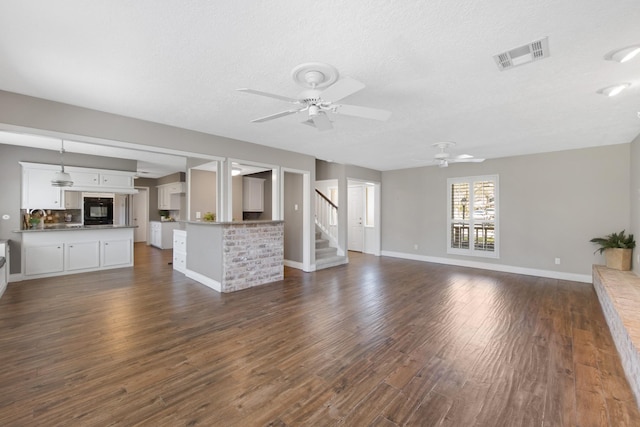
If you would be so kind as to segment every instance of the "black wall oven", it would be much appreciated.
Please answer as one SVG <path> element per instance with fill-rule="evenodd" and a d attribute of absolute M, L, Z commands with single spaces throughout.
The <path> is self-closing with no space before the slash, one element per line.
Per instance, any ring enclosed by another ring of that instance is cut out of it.
<path fill-rule="evenodd" d="M 84 225 L 106 225 L 113 224 L 113 215 L 114 197 L 88 197 L 86 196 L 83 198 L 84 202 Z"/>

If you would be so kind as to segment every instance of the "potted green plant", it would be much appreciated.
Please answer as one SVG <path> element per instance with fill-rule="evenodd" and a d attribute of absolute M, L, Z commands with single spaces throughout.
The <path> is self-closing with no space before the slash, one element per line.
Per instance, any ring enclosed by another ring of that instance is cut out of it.
<path fill-rule="evenodd" d="M 40 218 L 36 217 L 31 217 L 28 221 L 30 225 L 30 228 L 34 229 L 38 227 L 40 223 Z"/>
<path fill-rule="evenodd" d="M 216 214 L 211 212 L 206 212 L 203 216 L 203 221 L 211 222 L 215 222 L 216 220 Z"/>
<path fill-rule="evenodd" d="M 593 253 L 597 252 L 604 253 L 605 256 L 606 266 L 614 269 L 626 271 L 631 269 L 632 250 L 635 246 L 635 242 L 633 234 L 625 235 L 625 230 L 623 230 L 619 233 L 612 233 L 604 237 L 599 237 L 591 239 L 590 242 L 597 244 L 601 246 Z"/>

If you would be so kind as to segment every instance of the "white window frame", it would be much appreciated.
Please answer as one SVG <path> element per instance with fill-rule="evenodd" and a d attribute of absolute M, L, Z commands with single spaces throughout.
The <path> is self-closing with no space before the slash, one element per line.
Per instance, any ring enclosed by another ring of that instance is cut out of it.
<path fill-rule="evenodd" d="M 488 258 L 499 258 L 499 244 L 500 240 L 499 235 L 499 175 L 483 175 L 479 176 L 451 178 L 447 178 L 447 240 L 446 245 L 448 254 L 472 256 Z M 481 222 L 487 220 L 475 220 L 472 207 L 474 206 L 473 193 L 473 187 L 474 183 L 480 181 L 493 181 L 495 187 L 494 204 L 495 208 L 494 231 L 494 251 L 476 250 L 474 242 L 470 232 L 469 239 L 469 248 L 456 248 L 452 247 L 452 223 L 455 222 L 452 218 L 452 188 L 453 184 L 465 183 L 469 184 L 470 190 L 470 197 L 469 204 L 470 208 L 469 223 L 468 230 L 474 230 L 475 222 Z"/>

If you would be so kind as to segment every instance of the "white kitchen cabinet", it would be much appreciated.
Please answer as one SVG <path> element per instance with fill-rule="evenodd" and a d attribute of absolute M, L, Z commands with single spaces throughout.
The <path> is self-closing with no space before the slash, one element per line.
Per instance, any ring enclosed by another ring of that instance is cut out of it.
<path fill-rule="evenodd" d="M 173 246 L 173 231 L 180 226 L 177 222 L 168 222 L 150 221 L 150 235 L 149 244 L 153 246 L 157 247 L 161 249 L 171 249 Z"/>
<path fill-rule="evenodd" d="M 133 189 L 134 183 L 135 172 L 95 169 L 76 167 L 71 166 L 66 168 L 70 174 L 73 184 L 74 190 L 79 191 L 108 192 L 129 191 Z"/>
<path fill-rule="evenodd" d="M 73 270 L 94 269 L 100 267 L 100 262 L 99 241 L 89 241 L 87 242 L 73 242 L 65 244 L 65 270 Z"/>
<path fill-rule="evenodd" d="M 38 245 L 26 246 L 23 253 L 25 264 L 24 274 L 28 276 L 35 275 L 58 273 L 64 271 L 64 259 L 63 242 Z"/>
<path fill-rule="evenodd" d="M 168 184 L 164 184 L 157 187 L 158 191 L 158 209 L 165 210 L 180 210 L 181 206 L 181 195 L 186 192 L 186 183 L 182 182 L 176 182 Z"/>
<path fill-rule="evenodd" d="M 58 167 L 40 168 L 22 168 L 22 200 L 21 209 L 54 209 L 58 210 L 63 209 L 63 190 L 59 187 L 53 187 L 51 183 L 54 173 L 60 170 L 59 165 Z"/>
<path fill-rule="evenodd" d="M 68 171 L 70 175 L 73 182 L 73 186 L 78 187 L 97 187 L 100 183 L 100 176 L 99 172 L 89 171 L 82 171 L 75 170 L 71 171 Z"/>
<path fill-rule="evenodd" d="M 133 264 L 132 252 L 133 246 L 133 239 L 120 239 L 118 240 L 107 240 L 102 242 L 102 260 L 101 265 L 104 267 L 125 266 Z"/>
<path fill-rule="evenodd" d="M 186 243 L 187 235 L 185 230 L 173 230 L 173 269 L 182 273 L 186 273 L 186 260 L 187 256 L 186 249 Z"/>
<path fill-rule="evenodd" d="M 160 247 L 161 245 L 161 226 L 160 222 L 156 221 L 150 221 L 149 224 L 150 231 L 149 236 L 149 244 L 153 246 Z"/>
<path fill-rule="evenodd" d="M 65 171 L 69 173 L 73 182 L 73 186 L 63 188 L 51 186 L 51 180 L 56 172 L 60 171 L 60 165 L 41 164 L 24 162 L 20 162 L 23 174 L 22 181 L 22 209 L 40 208 L 45 209 L 64 209 L 64 190 L 71 190 L 75 192 L 102 192 L 135 193 L 134 182 L 135 172 L 87 168 L 72 166 L 65 167 Z"/>
<path fill-rule="evenodd" d="M 121 173 L 100 173 L 100 184 L 102 187 L 121 188 L 132 188 L 134 184 L 134 174 L 130 173 L 123 174 Z"/>
<path fill-rule="evenodd" d="M 122 267 L 133 266 L 133 228 L 123 227 L 119 228 L 30 231 L 22 232 L 22 271 L 30 278 L 54 276 Z"/>
<path fill-rule="evenodd" d="M 247 177 L 243 177 L 243 212 L 264 212 L 264 179 Z"/>
<path fill-rule="evenodd" d="M 81 192 L 71 191 L 64 191 L 64 209 L 82 209 L 83 197 Z"/>

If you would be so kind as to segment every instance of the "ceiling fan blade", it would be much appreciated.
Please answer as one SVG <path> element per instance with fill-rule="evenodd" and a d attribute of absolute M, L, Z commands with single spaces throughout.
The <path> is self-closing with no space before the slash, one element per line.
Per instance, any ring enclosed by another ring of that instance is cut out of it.
<path fill-rule="evenodd" d="M 318 130 L 321 131 L 331 130 L 333 127 L 331 123 L 331 122 L 326 114 L 322 112 L 319 112 L 318 114 L 311 117 L 311 119 Z"/>
<path fill-rule="evenodd" d="M 341 79 L 321 92 L 320 96 L 323 100 L 328 101 L 335 102 L 361 90 L 366 86 L 362 83 L 354 79 L 346 77 Z"/>
<path fill-rule="evenodd" d="M 252 120 L 253 123 L 259 123 L 271 120 L 289 115 L 297 113 L 301 109 L 296 109 L 294 110 L 290 110 L 277 113 L 267 116 Z"/>
<path fill-rule="evenodd" d="M 477 163 L 483 162 L 486 160 L 483 158 L 453 158 L 455 159 L 450 159 L 449 162 L 462 163 L 472 163 L 470 162 Z"/>
<path fill-rule="evenodd" d="M 279 95 L 251 89 L 245 88 L 241 88 L 236 90 L 239 91 L 253 94 L 268 97 L 277 99 L 288 102 L 295 103 L 300 103 L 300 101 L 296 99 L 284 96 Z"/>
<path fill-rule="evenodd" d="M 388 120 L 392 113 L 390 111 L 366 107 L 342 104 L 337 106 L 336 113 L 341 114 L 364 118 L 377 120 L 384 121 Z"/>

